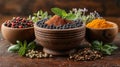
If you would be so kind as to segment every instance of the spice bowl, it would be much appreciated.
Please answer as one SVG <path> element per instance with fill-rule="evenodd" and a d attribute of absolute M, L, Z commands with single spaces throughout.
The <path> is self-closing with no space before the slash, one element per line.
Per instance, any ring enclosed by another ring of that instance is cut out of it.
<path fill-rule="evenodd" d="M 46 53 L 54 55 L 66 55 L 70 53 L 74 52 L 74 49 L 79 46 L 82 40 L 84 39 L 85 35 L 85 24 L 83 23 L 84 24 L 80 27 L 68 29 L 52 29 L 42 28 L 37 25 L 37 23 L 35 23 L 34 27 L 36 39 L 41 46 L 43 46 L 43 51 Z"/>
<path fill-rule="evenodd" d="M 3 23 L 1 27 L 1 30 L 3 38 L 12 43 L 15 44 L 17 40 L 22 41 L 27 40 L 25 41 L 30 42 L 34 40 L 35 38 L 34 32 L 34 28 L 33 27 L 25 28 L 13 28 L 5 26 L 5 23 Z"/>
<path fill-rule="evenodd" d="M 109 23 L 113 25 L 113 27 L 109 28 L 98 28 L 100 29 L 96 28 L 92 28 L 86 27 L 86 39 L 90 42 L 94 41 L 95 40 L 103 41 L 105 43 L 109 43 L 113 41 L 116 36 L 118 32 L 118 28 L 117 24 L 113 22 L 107 21 L 107 23 Z"/>

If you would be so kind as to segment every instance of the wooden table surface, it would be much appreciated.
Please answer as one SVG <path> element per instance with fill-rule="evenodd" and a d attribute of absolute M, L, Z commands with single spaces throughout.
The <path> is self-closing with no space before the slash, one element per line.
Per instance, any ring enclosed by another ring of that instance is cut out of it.
<path fill-rule="evenodd" d="M 110 56 L 106 56 L 102 59 L 97 60 L 93 61 L 81 61 L 77 62 L 73 61 L 70 60 L 69 62 L 66 57 L 56 57 L 52 58 L 38 59 L 32 59 L 24 57 L 21 57 L 14 53 L 9 53 L 7 50 L 8 46 L 9 48 L 10 43 L 5 40 L 0 40 L 0 67 L 120 67 L 120 48 L 113 53 L 114 54 Z M 118 46 L 120 47 L 120 33 L 115 39 L 113 43 L 114 43 Z"/>
<path fill-rule="evenodd" d="M 120 67 L 120 48 L 113 53 L 114 54 L 110 56 L 106 56 L 102 59 L 97 60 L 93 61 L 82 61 L 78 62 L 72 61 L 68 61 L 66 57 L 56 57 L 52 58 L 40 59 L 30 59 L 25 57 L 21 57 L 14 53 L 9 53 L 7 50 L 8 46 L 9 48 L 10 43 L 5 40 L 0 40 L 0 67 Z M 107 17 L 106 19 L 110 21 L 112 21 L 118 24 L 119 28 L 120 26 L 120 18 L 118 17 L 119 18 L 111 17 Z M 0 17 L 0 26 L 3 21 L 4 23 L 4 21 L 12 18 L 12 16 L 3 16 L 2 19 Z M 120 47 L 120 34 L 115 38 L 114 43 Z M 120 28 L 119 31 L 120 33 Z M 1 38 L 1 34 L 0 36 Z"/>

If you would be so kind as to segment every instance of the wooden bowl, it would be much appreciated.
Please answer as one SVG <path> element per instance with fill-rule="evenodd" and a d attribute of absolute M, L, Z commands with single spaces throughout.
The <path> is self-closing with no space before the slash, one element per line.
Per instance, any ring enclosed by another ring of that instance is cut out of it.
<path fill-rule="evenodd" d="M 13 28 L 5 26 L 3 22 L 1 29 L 2 34 L 3 38 L 10 42 L 14 44 L 16 43 L 16 40 L 22 41 L 26 40 L 28 42 L 33 41 L 35 38 L 34 32 L 34 28 L 33 27 L 25 28 Z"/>
<path fill-rule="evenodd" d="M 40 45 L 42 45 L 44 47 L 43 51 L 49 54 L 56 55 L 64 55 L 68 54 L 72 52 L 74 48 L 78 47 L 83 39 L 84 39 L 85 35 L 85 24 L 83 24 L 83 26 L 77 28 L 67 29 L 47 29 L 38 27 L 37 23 L 36 22 L 34 26 L 35 32 L 35 34 L 36 38 Z"/>
<path fill-rule="evenodd" d="M 118 28 L 117 24 L 113 23 L 114 22 L 107 21 L 108 23 L 113 24 L 113 27 L 111 28 L 103 28 L 99 29 L 91 28 L 86 27 L 86 39 L 90 42 L 94 41 L 95 40 L 103 41 L 105 43 L 109 43 L 113 41 L 116 36 L 118 32 Z"/>

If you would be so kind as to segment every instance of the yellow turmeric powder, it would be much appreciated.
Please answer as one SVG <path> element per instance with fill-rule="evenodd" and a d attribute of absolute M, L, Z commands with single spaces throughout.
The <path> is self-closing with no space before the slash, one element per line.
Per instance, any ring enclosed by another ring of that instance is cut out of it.
<path fill-rule="evenodd" d="M 113 27 L 113 24 L 107 23 L 108 22 L 104 19 L 98 19 L 100 18 L 96 19 L 86 25 L 87 27 L 92 28 L 108 28 Z"/>

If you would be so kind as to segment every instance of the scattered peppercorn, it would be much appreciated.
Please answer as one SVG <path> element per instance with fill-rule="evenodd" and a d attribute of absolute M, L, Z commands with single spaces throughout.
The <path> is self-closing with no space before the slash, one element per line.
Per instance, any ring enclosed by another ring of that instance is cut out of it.
<path fill-rule="evenodd" d="M 93 50 L 90 48 L 85 48 L 81 50 L 79 50 L 75 53 L 74 54 L 70 54 L 69 59 L 69 60 L 80 61 L 89 61 L 93 60 L 102 59 L 103 57 L 102 58 L 102 53 L 98 52 L 100 51 Z"/>
<path fill-rule="evenodd" d="M 10 20 L 4 22 L 6 23 L 4 25 L 8 27 L 17 28 L 24 28 L 33 27 L 33 22 L 24 18 L 18 17 L 14 17 Z"/>
<path fill-rule="evenodd" d="M 26 52 L 26 57 L 33 58 L 40 58 L 38 59 L 45 58 L 50 58 L 54 56 L 51 55 L 46 53 L 33 50 L 28 50 L 27 54 Z"/>

